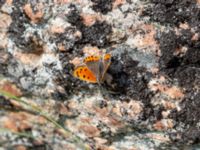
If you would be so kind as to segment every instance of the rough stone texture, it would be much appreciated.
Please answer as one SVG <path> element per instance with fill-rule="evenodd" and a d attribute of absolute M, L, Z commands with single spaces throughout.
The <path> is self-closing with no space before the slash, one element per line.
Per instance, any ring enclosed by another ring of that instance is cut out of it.
<path fill-rule="evenodd" d="M 200 2 L 193 0 L 152 0 L 148 1 L 130 0 L 75 0 L 34 1 L 18 0 L 0 1 L 0 142 L 0 149 L 39 149 L 90 149 L 109 150 L 122 149 L 126 150 L 133 149 L 197 149 L 200 142 L 200 100 L 200 31 L 199 22 Z M 106 79 L 101 85 L 88 83 L 73 77 L 73 71 L 76 65 L 81 63 L 84 57 L 93 54 L 99 54 L 105 51 L 112 54 L 111 64 L 108 69 Z M 71 132 L 67 134 L 61 129 L 55 127 L 50 119 L 43 117 L 43 113 L 47 114 L 63 127 Z M 23 103 L 5 92 L 21 98 Z M 38 113 L 35 105 L 42 113 Z"/>

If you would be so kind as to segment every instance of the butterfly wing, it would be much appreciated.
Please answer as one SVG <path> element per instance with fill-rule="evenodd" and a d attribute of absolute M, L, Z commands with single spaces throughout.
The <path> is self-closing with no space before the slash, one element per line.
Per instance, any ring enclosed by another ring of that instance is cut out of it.
<path fill-rule="evenodd" d="M 97 83 L 97 81 L 95 75 L 93 74 L 94 73 L 89 70 L 87 66 L 81 66 L 77 67 L 74 71 L 73 76 L 81 80 L 93 83 Z"/>
<path fill-rule="evenodd" d="M 99 66 L 101 65 L 99 65 L 100 63 L 100 57 L 98 56 L 93 55 L 86 57 L 84 60 L 84 62 L 89 69 L 94 75 L 99 83 L 100 80 L 99 79 L 101 78 Z"/>
<path fill-rule="evenodd" d="M 108 53 L 108 54 L 103 55 L 103 57 L 93 55 L 89 56 L 84 59 L 84 63 L 86 64 L 89 73 L 87 74 L 90 74 L 91 78 L 93 81 L 93 83 L 101 83 L 103 80 L 105 74 L 111 62 L 111 54 Z M 87 80 L 85 76 L 84 76 L 85 78 L 83 79 L 83 75 L 81 79 L 80 77 L 80 70 L 78 73 L 79 77 L 78 78 L 82 80 L 88 81 Z M 91 82 L 90 80 L 89 82 Z"/>
<path fill-rule="evenodd" d="M 103 58 L 103 68 L 102 79 L 101 79 L 102 81 L 104 77 L 106 72 L 109 67 L 111 63 L 111 54 L 108 53 L 104 55 Z"/>

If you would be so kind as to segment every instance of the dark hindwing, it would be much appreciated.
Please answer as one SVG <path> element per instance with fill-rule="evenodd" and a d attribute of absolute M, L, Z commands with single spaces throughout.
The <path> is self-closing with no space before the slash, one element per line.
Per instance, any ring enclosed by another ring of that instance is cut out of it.
<path fill-rule="evenodd" d="M 103 58 L 103 66 L 102 79 L 101 79 L 103 82 L 104 78 L 104 77 L 107 71 L 109 66 L 110 66 L 111 62 L 111 54 L 107 53 L 109 54 L 105 54 Z"/>

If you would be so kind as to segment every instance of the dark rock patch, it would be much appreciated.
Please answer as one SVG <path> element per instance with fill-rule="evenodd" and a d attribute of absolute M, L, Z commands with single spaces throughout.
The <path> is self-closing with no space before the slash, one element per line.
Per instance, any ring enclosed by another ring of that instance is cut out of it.
<path fill-rule="evenodd" d="M 175 127 L 176 128 L 178 132 L 176 133 L 178 134 L 182 137 L 178 140 L 176 138 L 172 137 L 173 141 L 177 141 L 181 143 L 195 144 L 200 142 L 200 134 L 199 129 L 200 129 L 198 124 L 200 119 L 200 110 L 199 112 L 200 103 L 199 99 L 200 93 L 198 92 L 193 92 L 190 92 L 181 104 L 181 111 L 179 111 L 175 110 L 171 112 L 170 117 L 175 120 L 176 120 L 176 124 L 177 123 Z"/>
<path fill-rule="evenodd" d="M 91 44 L 93 46 L 97 46 L 101 48 L 109 46 L 110 43 L 108 37 L 112 32 L 112 30 L 111 25 L 110 25 L 104 21 L 105 22 L 101 22 L 99 21 L 95 22 L 92 26 L 86 26 L 83 24 L 83 20 L 75 6 L 71 6 L 70 8 L 72 9 L 68 15 L 66 17 L 67 21 L 76 27 L 82 34 L 82 36 L 80 40 L 76 42 L 76 44 L 75 45 L 80 47 L 79 45 Z"/>
<path fill-rule="evenodd" d="M 185 23 L 189 25 L 189 29 L 178 29 L 179 33 L 180 34 L 176 34 L 175 30 L 171 30 L 167 32 L 162 32 L 158 34 L 156 38 L 160 46 L 161 56 L 159 62 L 160 73 L 168 76 L 171 81 L 178 81 L 179 86 L 181 86 L 184 90 L 185 97 L 180 104 L 181 109 L 179 112 L 175 109 L 170 113 L 170 118 L 174 119 L 176 132 L 174 134 L 170 134 L 172 141 L 179 143 L 183 143 L 194 144 L 200 142 L 200 137 L 199 126 L 198 124 L 200 119 L 199 108 L 200 106 L 199 100 L 200 70 L 200 45 L 200 41 L 199 37 L 193 41 L 192 38 L 193 36 L 200 33 L 199 26 L 199 21 L 200 10 L 195 0 L 172 0 L 168 1 L 156 0 L 151 0 L 150 2 L 152 5 L 145 10 L 143 15 L 150 16 L 150 20 L 161 23 L 163 25 L 169 25 L 172 27 L 179 27 L 180 24 Z M 186 48 L 186 52 L 177 53 L 177 51 L 184 47 Z M 192 31 L 190 28 L 191 26 L 194 30 Z M 180 138 L 176 138 L 179 134 Z"/>
<path fill-rule="evenodd" d="M 156 106 L 156 107 L 151 104 L 151 100 L 155 93 L 151 91 L 148 87 L 148 84 L 151 79 L 154 75 L 146 70 L 146 68 L 138 65 L 141 62 L 132 58 L 130 53 L 126 51 L 125 45 L 122 53 L 113 56 L 111 65 L 109 69 L 108 68 L 108 72 L 113 78 L 111 86 L 109 84 L 107 88 L 114 92 L 114 94 L 110 94 L 113 96 L 123 101 L 129 101 L 134 99 L 135 100 L 141 101 L 144 106 L 143 109 L 143 113 L 140 117 L 139 121 L 144 121 L 148 120 L 150 122 L 148 123 L 153 123 L 158 120 L 162 119 L 162 111 L 165 109 L 161 106 Z M 141 53 L 136 50 L 134 54 L 132 55 L 137 55 L 137 53 Z"/>
<path fill-rule="evenodd" d="M 26 25 L 31 25 L 31 23 L 29 19 L 24 12 L 23 8 L 26 3 L 27 5 L 27 1 L 14 1 L 13 4 L 14 5 L 12 15 L 11 13 L 12 21 L 12 22 L 10 26 L 9 25 L 9 30 L 8 32 L 9 36 L 13 41 L 16 45 L 18 47 L 26 52 L 32 52 L 35 50 L 39 51 L 42 50 L 42 43 L 43 45 L 41 38 L 37 32 L 31 33 L 29 37 L 24 37 L 25 30 L 27 29 Z"/>
<path fill-rule="evenodd" d="M 5 2 L 3 1 L 5 0 L 0 0 L 0 9 L 1 7 Z"/>
<path fill-rule="evenodd" d="M 110 33 L 111 35 L 112 30 L 111 26 L 104 21 L 105 22 L 101 22 L 97 21 L 96 23 L 89 27 L 86 27 L 84 26 L 80 29 L 82 33 L 82 40 L 78 42 L 82 43 L 86 43 L 85 44 L 89 43 L 94 46 L 97 46 L 101 48 L 101 47 L 105 47 L 109 45 L 109 41 L 108 37 Z"/>
<path fill-rule="evenodd" d="M 199 24 L 199 21 L 200 9 L 199 9 L 195 0 L 171 0 L 167 1 L 159 0 L 150 0 L 150 3 L 154 4 L 152 5 L 146 9 L 143 13 L 144 16 L 150 16 L 152 21 L 158 22 L 162 24 L 168 24 L 177 26 L 183 23 L 187 22 L 193 25 L 195 25 Z"/>
<path fill-rule="evenodd" d="M 113 0 L 90 0 L 94 3 L 92 7 L 92 9 L 95 11 L 103 13 L 101 14 L 106 14 L 110 11 L 112 10 L 112 4 Z"/>

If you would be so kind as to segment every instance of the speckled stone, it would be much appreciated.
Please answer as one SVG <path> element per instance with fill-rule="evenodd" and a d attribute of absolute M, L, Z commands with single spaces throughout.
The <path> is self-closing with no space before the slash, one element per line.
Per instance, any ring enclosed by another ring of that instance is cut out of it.
<path fill-rule="evenodd" d="M 168 1 L 158 0 L 143 1 L 135 0 L 77 0 L 31 1 L 17 1 L 7 0 L 0 3 L 0 83 L 6 80 L 7 85 L 0 85 L 0 108 L 0 120 L 3 120 L 0 128 L 6 127 L 12 131 L 25 132 L 33 136 L 21 135 L 10 132 L 0 135 L 0 141 L 9 141 L 9 143 L 1 143 L 2 149 L 90 149 L 109 150 L 122 149 L 127 150 L 134 149 L 192 149 L 200 143 L 199 117 L 200 70 L 200 37 L 199 16 L 200 12 L 199 1 L 179 0 L 172 0 Z M 74 77 L 73 72 L 77 66 L 85 65 L 83 59 L 90 55 L 99 55 L 103 53 L 111 53 L 111 63 L 104 75 L 105 80 L 101 85 L 84 82 Z M 45 113 L 55 120 L 54 124 L 59 123 L 56 128 L 47 117 L 35 119 L 42 113 L 34 112 L 37 110 L 25 110 L 29 108 L 7 95 L 3 95 L 3 90 L 20 97 L 28 104 L 39 107 Z M 71 132 L 67 134 L 63 129 L 58 128 L 59 124 Z M 20 91 L 18 95 L 16 95 L 16 91 Z M 187 147 L 181 146 L 187 144 Z"/>

